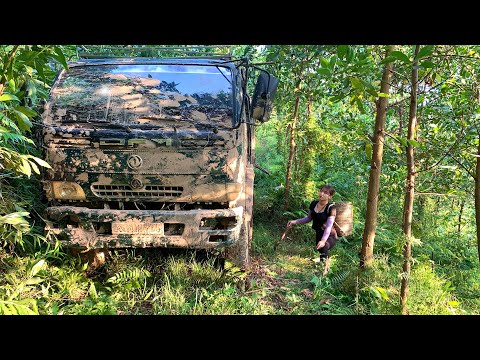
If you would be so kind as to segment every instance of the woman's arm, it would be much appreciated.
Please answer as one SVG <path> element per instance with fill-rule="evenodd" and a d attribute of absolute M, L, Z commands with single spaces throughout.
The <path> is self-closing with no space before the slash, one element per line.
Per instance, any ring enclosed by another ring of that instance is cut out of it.
<path fill-rule="evenodd" d="M 336 210 L 337 209 L 333 208 L 331 214 L 327 219 L 326 225 L 321 239 L 318 243 L 317 245 L 317 249 L 320 249 L 324 247 L 327 240 L 331 232 L 331 230 L 335 221 L 336 215 Z"/>
<path fill-rule="evenodd" d="M 294 220 L 289 221 L 287 224 L 287 228 L 289 228 L 294 225 L 298 224 L 302 224 L 310 222 L 312 219 L 311 213 L 309 209 L 308 215 L 306 217 Z"/>
<path fill-rule="evenodd" d="M 333 216 L 329 216 L 327 220 L 325 229 L 321 239 L 321 241 L 326 241 L 328 238 L 330 234 L 335 220 L 335 216 L 331 215 Z"/>

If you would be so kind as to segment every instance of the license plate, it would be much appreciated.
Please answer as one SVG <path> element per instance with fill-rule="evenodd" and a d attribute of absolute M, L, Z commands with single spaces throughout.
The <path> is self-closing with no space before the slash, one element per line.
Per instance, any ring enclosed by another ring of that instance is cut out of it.
<path fill-rule="evenodd" d="M 133 234 L 131 235 L 140 234 L 163 234 L 163 223 L 143 223 L 139 221 L 129 221 L 125 222 L 112 222 L 112 234 Z"/>

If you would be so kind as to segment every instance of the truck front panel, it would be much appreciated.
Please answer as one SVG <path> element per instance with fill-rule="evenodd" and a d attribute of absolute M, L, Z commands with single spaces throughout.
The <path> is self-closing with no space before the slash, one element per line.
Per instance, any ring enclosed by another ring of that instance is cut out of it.
<path fill-rule="evenodd" d="M 222 62 L 174 62 L 158 63 L 123 60 L 116 63 L 94 62 L 80 62 L 60 74 L 53 87 L 43 115 L 43 142 L 46 160 L 52 167 L 44 175 L 44 190 L 50 205 L 47 210 L 48 225 L 46 229 L 67 246 L 87 249 L 121 247 L 187 247 L 208 249 L 233 245 L 238 241 L 244 216 L 246 159 L 245 146 L 247 139 L 245 126 L 234 127 L 240 106 L 235 68 Z"/>

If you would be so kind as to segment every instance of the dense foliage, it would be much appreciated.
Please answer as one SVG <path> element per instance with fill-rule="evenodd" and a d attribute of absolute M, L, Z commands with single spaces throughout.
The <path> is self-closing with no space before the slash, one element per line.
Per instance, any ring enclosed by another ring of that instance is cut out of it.
<path fill-rule="evenodd" d="M 407 142 L 410 84 L 414 46 L 399 46 L 384 60 L 385 46 L 337 45 L 319 46 L 307 45 L 234 46 L 234 56 L 250 56 L 254 62 L 268 62 L 265 66 L 281 80 L 271 121 L 256 128 L 256 163 L 269 172 L 256 171 L 254 216 L 253 265 L 246 273 L 228 263 L 223 267 L 207 254 L 178 251 L 129 250 L 112 252 L 108 263 L 99 270 L 89 270 L 85 262 L 46 241 L 43 230 L 40 172 L 49 165 L 43 161 L 35 144 L 35 126 L 56 71 L 76 56 L 74 46 L 2 45 L 0 51 L 0 267 L 0 314 L 401 314 L 399 298 L 404 238 L 402 224 L 406 171 L 405 147 L 409 144 L 415 147 L 417 175 L 413 219 L 413 254 L 408 305 L 410 314 L 480 314 L 480 301 L 477 295 L 480 289 L 474 190 L 477 177 L 475 171 L 479 138 L 479 55 L 477 46 L 421 46 L 416 58 L 419 62 L 418 138 Z M 294 228 L 283 243 L 278 242 L 288 220 L 304 216 L 308 203 L 316 197 L 318 185 L 332 183 L 338 190 L 333 200 L 353 202 L 354 208 L 354 231 L 351 237 L 341 239 L 333 251 L 331 272 L 323 277 L 320 265 L 314 261 L 313 231 L 308 224 Z M 383 95 L 389 98 L 387 114 L 373 266 L 361 271 L 358 266 L 365 216 L 376 102 Z M 394 62 L 390 95 L 379 93 L 382 70 L 385 62 Z"/>

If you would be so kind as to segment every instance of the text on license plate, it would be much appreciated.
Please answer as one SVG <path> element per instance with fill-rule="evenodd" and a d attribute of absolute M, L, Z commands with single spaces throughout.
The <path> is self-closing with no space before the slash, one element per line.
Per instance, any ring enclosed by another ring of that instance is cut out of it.
<path fill-rule="evenodd" d="M 151 223 L 133 222 L 112 222 L 112 233 L 115 234 L 163 234 L 163 223 Z"/>

